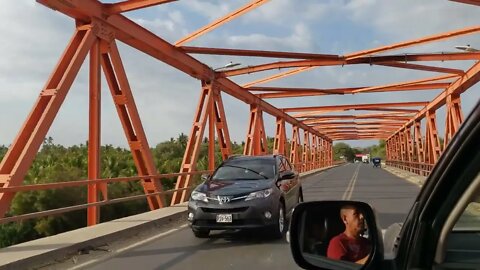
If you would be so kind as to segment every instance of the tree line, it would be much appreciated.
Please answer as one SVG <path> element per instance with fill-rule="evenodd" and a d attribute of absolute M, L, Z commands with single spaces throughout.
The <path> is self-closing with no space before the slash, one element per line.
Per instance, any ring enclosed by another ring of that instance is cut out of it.
<path fill-rule="evenodd" d="M 88 144 L 83 144 L 66 147 L 55 143 L 51 137 L 46 139 L 43 144 L 23 181 L 23 185 L 39 184 L 80 180 L 87 179 L 88 167 Z M 45 217 L 0 225 L 0 248 L 27 241 L 68 231 L 86 226 L 86 209 L 53 216 Z M 13 216 L 87 203 L 87 190 L 85 186 L 58 189 L 23 192 L 17 192 L 6 216 Z M 137 176 L 137 171 L 130 150 L 110 145 L 101 146 L 101 178 L 111 178 Z M 188 139 L 185 134 L 181 134 L 177 137 L 158 144 L 151 149 L 157 170 L 159 174 L 179 172 Z M 146 199 L 140 199 L 127 202 L 109 205 L 101 207 L 100 221 L 102 222 L 149 211 Z M 108 183 L 108 195 L 110 199 L 144 194 L 140 181 L 129 181 L 129 182 Z M 208 140 L 204 140 L 201 146 L 197 166 L 197 170 L 208 170 Z M 173 189 L 175 185 L 176 177 L 161 180 L 164 190 Z M 233 142 L 232 147 L 233 154 L 240 154 L 243 150 L 243 145 Z M 0 144 L 0 161 L 4 156 L 9 148 Z M 216 154 L 216 166 L 221 162 L 221 156 L 218 148 Z"/>
<path fill-rule="evenodd" d="M 66 147 L 55 143 L 51 137 L 45 140 L 23 181 L 24 185 L 72 181 L 87 179 L 88 167 L 88 144 L 83 144 Z M 27 241 L 68 231 L 86 226 L 86 209 L 53 216 L 45 217 L 0 225 L 0 248 Z M 86 186 L 57 189 L 23 192 L 17 192 L 6 216 L 13 216 L 87 203 L 87 190 Z M 137 171 L 130 150 L 110 145 L 101 146 L 101 178 L 111 178 L 137 176 Z M 181 134 L 177 137 L 160 143 L 151 149 L 157 171 L 161 174 L 179 172 L 188 140 L 188 136 Z M 101 207 L 101 213 L 100 222 L 111 220 L 148 211 L 148 206 L 145 198 L 132 201 L 104 206 Z M 129 182 L 118 182 L 108 184 L 108 195 L 111 199 L 144 194 L 140 181 L 131 181 Z M 208 139 L 204 139 L 201 145 L 197 166 L 197 170 L 208 170 Z M 340 155 L 351 157 L 351 153 L 359 150 L 338 142 L 334 147 L 335 156 L 337 160 Z M 174 189 L 176 177 L 161 180 L 164 190 Z M 243 152 L 244 143 L 232 142 L 232 154 L 239 154 Z M 272 152 L 274 139 L 270 137 L 266 139 L 269 153 Z M 4 157 L 9 147 L 0 145 L 0 160 Z M 221 154 L 216 143 L 216 167 L 221 161 Z M 369 150 L 382 152 L 382 143 L 378 146 L 374 146 Z"/>
<path fill-rule="evenodd" d="M 359 147 L 352 148 L 351 146 L 346 143 L 341 142 L 335 143 L 333 147 L 334 155 L 334 160 L 345 160 L 351 163 L 355 158 L 355 154 L 370 154 L 370 157 L 379 157 L 383 160 L 387 159 L 386 158 L 386 149 L 385 144 L 386 144 L 385 140 L 379 140 L 379 144 L 366 147 L 363 148 Z"/>

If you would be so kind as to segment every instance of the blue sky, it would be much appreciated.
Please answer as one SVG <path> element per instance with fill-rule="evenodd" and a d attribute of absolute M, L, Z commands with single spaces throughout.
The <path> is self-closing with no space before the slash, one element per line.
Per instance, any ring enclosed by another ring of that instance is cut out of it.
<path fill-rule="evenodd" d="M 187 44 L 193 46 L 323 53 L 340 55 L 439 33 L 477 25 L 480 17 L 480 8 L 448 1 L 430 0 L 419 1 L 413 0 L 353 0 L 349 1 L 329 0 L 272 0 L 259 8 Z M 74 26 L 73 20 L 60 13 L 49 9 L 31 0 L 3 2 L 0 14 L 4 19 L 0 29 L 0 122 L 3 128 L 0 132 L 0 144 L 11 144 L 73 32 Z M 200 82 L 121 43 L 120 50 L 149 142 L 151 146 L 182 133 L 189 133 L 200 90 Z M 170 42 L 174 42 L 187 34 L 245 4 L 246 0 L 182 0 L 141 11 L 130 12 L 125 15 Z M 436 73 L 404 70 L 364 65 L 364 66 L 324 67 L 265 84 L 265 86 L 325 88 L 363 86 L 391 83 L 441 75 Z M 84 143 L 88 136 L 88 90 L 87 65 L 84 65 L 48 135 L 54 137 L 55 142 L 67 145 Z M 419 91 L 408 93 L 361 94 L 352 96 L 334 96 L 269 100 L 272 104 L 281 107 L 431 100 L 439 91 Z M 102 104 L 102 143 L 123 146 L 127 145 L 108 90 L 104 84 Z M 228 96 L 224 95 L 227 118 L 232 139 L 236 141 L 244 141 L 248 120 L 249 106 Z M 453 51 L 455 45 L 471 44 L 475 47 L 480 47 L 480 34 L 474 34 L 446 41 L 432 43 L 416 48 L 407 48 L 390 53 L 399 53 Z M 219 67 L 231 61 L 240 62 L 245 66 L 274 61 L 279 59 L 242 58 L 226 56 L 195 56 L 212 67 Z M 468 113 L 480 97 L 480 90 L 478 85 L 462 96 L 464 112 Z M 273 74 L 280 71 L 269 71 L 264 73 L 233 77 L 234 82 L 244 83 Z M 267 135 L 274 136 L 274 117 L 266 116 Z M 426 63 L 432 65 L 463 68 L 473 62 L 463 63 Z M 444 113 L 440 109 L 437 121 L 442 131 L 444 124 Z M 376 141 L 356 141 L 349 144 L 360 146 L 370 145 Z"/>

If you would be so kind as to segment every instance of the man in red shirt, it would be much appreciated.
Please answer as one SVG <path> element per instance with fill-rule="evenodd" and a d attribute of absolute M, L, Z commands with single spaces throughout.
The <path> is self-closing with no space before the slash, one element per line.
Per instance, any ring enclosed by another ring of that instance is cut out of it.
<path fill-rule="evenodd" d="M 340 211 L 340 216 L 345 226 L 345 231 L 331 239 L 327 251 L 327 257 L 332 259 L 343 260 L 364 264 L 368 258 L 371 249 L 371 245 L 369 240 L 361 236 L 365 229 L 364 218 L 362 213 L 353 205 L 344 205 Z"/>

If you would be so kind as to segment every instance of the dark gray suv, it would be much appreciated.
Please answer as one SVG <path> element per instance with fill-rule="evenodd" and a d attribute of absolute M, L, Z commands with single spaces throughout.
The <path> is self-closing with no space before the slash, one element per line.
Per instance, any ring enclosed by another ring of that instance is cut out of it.
<path fill-rule="evenodd" d="M 267 156 L 234 156 L 224 161 L 214 172 L 211 176 L 204 177 L 205 181 L 194 189 L 191 194 L 188 206 L 188 217 L 192 230 L 196 237 L 208 237 L 210 230 L 239 229 L 245 229 L 271 227 L 270 232 L 276 237 L 281 238 L 286 230 L 286 216 L 297 204 L 303 200 L 302 191 L 298 173 L 294 171 L 288 160 L 280 155 L 269 155 Z"/>

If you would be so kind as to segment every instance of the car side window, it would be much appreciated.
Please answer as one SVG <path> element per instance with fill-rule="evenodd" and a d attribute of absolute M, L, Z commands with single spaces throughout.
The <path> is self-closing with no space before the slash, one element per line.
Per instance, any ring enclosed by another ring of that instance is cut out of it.
<path fill-rule="evenodd" d="M 479 269 L 477 268 L 480 263 L 480 181 L 480 173 L 477 173 L 476 179 L 472 181 L 472 192 L 466 191 L 467 201 L 458 203 L 466 205 L 465 207 L 449 232 L 446 241 L 445 255 L 442 266 L 466 269 Z M 474 266 L 473 268 L 469 267 Z"/>
<path fill-rule="evenodd" d="M 286 170 L 284 163 L 282 160 L 282 158 L 278 158 L 277 161 L 277 166 L 279 170 L 280 173 L 287 171 Z"/>
<path fill-rule="evenodd" d="M 480 190 L 477 190 L 477 194 L 469 203 L 457 222 L 454 227 L 452 231 L 473 231 L 480 232 Z"/>
<path fill-rule="evenodd" d="M 286 169 L 291 171 L 292 169 L 292 168 L 289 162 L 286 158 L 283 158 L 283 159 Z"/>

